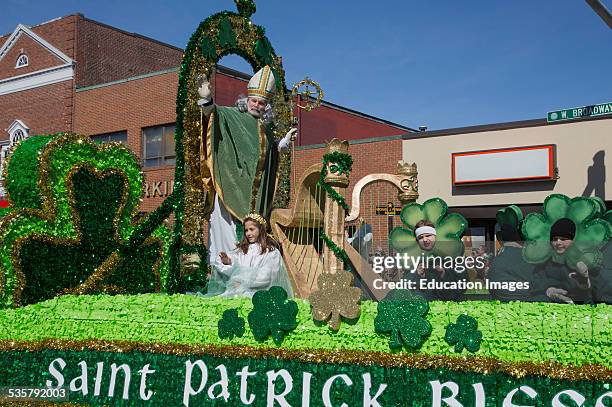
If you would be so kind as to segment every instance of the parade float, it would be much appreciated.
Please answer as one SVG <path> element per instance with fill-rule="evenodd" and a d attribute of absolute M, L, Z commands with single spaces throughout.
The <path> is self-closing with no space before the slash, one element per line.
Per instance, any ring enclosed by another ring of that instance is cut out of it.
<path fill-rule="evenodd" d="M 415 248 L 415 224 L 424 218 L 434 223 L 444 244 L 439 255 L 457 255 L 463 250 L 462 235 L 468 225 L 463 217 L 449 212 L 444 200 L 429 197 L 419 205 L 417 165 L 399 162 L 396 174 L 370 174 L 354 183 L 350 207 L 345 200 L 352 163 L 347 142 L 331 140 L 321 163 L 309 168 L 291 183 L 291 153 L 281 157 L 269 225 L 282 250 L 293 296 L 277 286 L 257 293 L 251 298 L 201 297 L 184 293 L 205 290 L 210 267 L 203 228 L 212 208 L 206 120 L 198 103 L 198 87 L 203 75 L 209 76 L 222 56 L 236 54 L 248 61 L 256 72 L 268 65 L 277 80 L 271 134 L 280 139 L 293 124 L 293 109 L 316 107 L 318 98 L 303 94 L 304 106 L 292 105 L 301 85 L 317 85 L 309 79 L 287 90 L 283 68 L 262 28 L 250 21 L 256 7 L 250 0 L 236 0 L 238 12 L 223 11 L 204 20 L 188 42 L 180 70 L 177 108 L 175 185 L 172 194 L 154 212 L 138 217 L 144 181 L 138 158 L 121 144 L 96 145 L 83 135 L 65 134 L 32 137 L 18 144 L 4 169 L 10 205 L 0 221 L 0 378 L 2 405 L 24 405 L 29 396 L 44 405 L 82 405 L 433 406 L 612 406 L 612 337 L 610 305 L 572 305 L 546 303 L 479 301 L 455 302 L 429 301 L 408 291 L 374 286 L 379 276 L 368 261 L 344 239 L 345 224 L 361 217 L 360 196 L 366 186 L 380 182 L 395 186 L 402 205 L 402 225 L 389 236 L 397 251 L 409 252 Z M 554 255 L 546 250 L 552 222 L 569 216 L 578 226 L 578 241 L 598 243 L 583 250 L 570 251 L 562 260 L 571 268 L 581 261 L 597 266 L 610 234 L 609 214 L 597 199 L 554 195 L 545 201 L 543 213 L 523 214 L 509 207 L 502 215 L 522 228 L 527 241 L 524 252 L 528 261 L 541 262 Z"/>

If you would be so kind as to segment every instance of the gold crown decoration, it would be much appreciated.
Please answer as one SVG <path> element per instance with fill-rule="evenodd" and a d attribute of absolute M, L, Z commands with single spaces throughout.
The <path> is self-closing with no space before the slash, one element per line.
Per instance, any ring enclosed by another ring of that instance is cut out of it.
<path fill-rule="evenodd" d="M 349 144 L 348 141 L 342 141 L 336 138 L 334 138 L 330 141 L 329 141 L 326 147 L 326 153 L 340 152 L 341 153 L 348 153 L 349 148 Z"/>
<path fill-rule="evenodd" d="M 409 163 L 402 161 L 404 160 L 399 160 L 397 164 L 397 172 L 398 174 L 409 175 L 413 175 L 418 174 L 417 166 L 416 163 Z"/>
<path fill-rule="evenodd" d="M 263 216 L 260 215 L 260 214 L 253 212 L 252 213 L 248 213 L 245 217 L 244 216 L 243 223 L 249 218 L 254 220 L 260 224 L 264 225 L 262 226 L 267 226 L 267 223 Z"/>

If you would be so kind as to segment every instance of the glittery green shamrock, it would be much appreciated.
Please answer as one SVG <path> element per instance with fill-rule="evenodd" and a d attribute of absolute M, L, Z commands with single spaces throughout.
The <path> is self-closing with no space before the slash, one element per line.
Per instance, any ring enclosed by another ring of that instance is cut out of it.
<path fill-rule="evenodd" d="M 253 309 L 248 316 L 249 325 L 256 340 L 261 341 L 265 340 L 270 334 L 276 345 L 280 345 L 285 335 L 290 331 L 295 329 L 298 324 L 296 317 L 298 312 L 298 307 L 296 302 L 288 299 L 287 293 L 282 287 L 274 286 L 267 290 L 259 291 L 255 293 L 252 299 Z"/>
<path fill-rule="evenodd" d="M 510 205 L 497 211 L 496 216 L 496 220 L 499 225 L 508 224 L 514 226 L 518 230 L 523 219 L 523 215 L 522 211 L 518 206 L 514 205 Z"/>
<path fill-rule="evenodd" d="M 409 290 L 393 290 L 388 293 L 386 297 L 378 303 L 378 313 L 374 322 L 376 332 L 385 334 L 390 333 L 389 345 L 391 349 L 401 348 L 404 344 L 411 349 L 417 349 L 423 344 L 432 331 L 432 326 L 425 318 L 429 308 L 427 300 Z"/>
<path fill-rule="evenodd" d="M 263 62 L 267 65 L 272 65 L 272 60 L 273 50 L 271 45 L 267 38 L 263 37 L 256 41 L 254 48 L 254 54 Z"/>
<path fill-rule="evenodd" d="M 451 345 L 455 344 L 455 352 L 461 353 L 464 348 L 473 353 L 477 352 L 480 348 L 480 344 L 482 340 L 482 332 L 478 330 L 478 324 L 476 319 L 465 314 L 461 314 L 457 319 L 456 323 L 450 323 L 446 328 L 445 341 Z"/>
<path fill-rule="evenodd" d="M 536 264 L 543 263 L 552 258 L 556 263 L 564 263 L 571 268 L 575 269 L 578 262 L 582 262 L 590 268 L 598 266 L 602 258 L 601 247 L 609 240 L 611 232 L 609 225 L 605 220 L 599 217 L 603 215 L 601 204 L 595 198 L 583 197 L 570 198 L 561 194 L 552 194 L 545 199 L 542 213 L 531 213 L 527 215 L 522 225 L 522 232 L 526 242 L 523 248 L 523 257 L 526 262 Z M 576 226 L 576 232 L 571 246 L 562 254 L 555 253 L 550 244 L 550 232 L 552 226 L 558 219 L 567 218 L 573 221 Z"/>
<path fill-rule="evenodd" d="M 239 337 L 243 337 L 245 330 L 245 323 L 244 319 L 238 316 L 238 309 L 234 308 L 235 309 L 229 309 L 224 311 L 222 319 L 218 321 L 218 334 L 219 338 L 224 339 L 228 339 L 232 340 L 234 336 Z"/>
<path fill-rule="evenodd" d="M 83 294 L 88 293 L 140 293 L 160 291 L 167 272 L 170 235 L 167 229 L 160 227 L 150 236 L 141 238 L 144 243 L 129 247 L 127 242 L 133 237 L 137 226 L 135 221 L 142 192 L 143 176 L 138 159 L 126 147 L 116 144 L 97 145 L 86 137 L 69 134 L 54 136 L 37 136 L 23 141 L 13 153 L 7 165 L 8 193 L 15 210 L 0 221 L 0 306 L 25 305 L 42 301 L 63 293 Z"/>
<path fill-rule="evenodd" d="M 433 198 L 424 202 L 422 205 L 417 203 L 411 203 L 405 206 L 401 211 L 400 218 L 406 227 L 398 227 L 393 229 L 390 234 L 390 242 L 394 249 L 401 253 L 407 253 L 410 255 L 417 256 L 422 252 L 416 241 L 414 233 L 416 224 L 422 220 L 427 220 L 433 223 L 436 229 L 436 244 L 432 250 L 431 254 L 435 256 L 459 256 L 465 251 L 461 237 L 467 227 L 467 221 L 462 215 L 455 213 L 447 214 L 448 207 L 444 200 L 437 198 Z"/>
<path fill-rule="evenodd" d="M 202 38 L 200 45 L 201 51 L 203 57 L 209 59 L 213 59 L 215 58 L 217 54 L 216 45 L 215 41 L 208 36 L 209 35 L 204 35 Z"/>
<path fill-rule="evenodd" d="M 231 48 L 236 46 L 236 34 L 233 29 L 231 22 L 229 18 L 226 17 L 221 19 L 219 23 L 218 40 L 220 46 L 224 48 Z"/>

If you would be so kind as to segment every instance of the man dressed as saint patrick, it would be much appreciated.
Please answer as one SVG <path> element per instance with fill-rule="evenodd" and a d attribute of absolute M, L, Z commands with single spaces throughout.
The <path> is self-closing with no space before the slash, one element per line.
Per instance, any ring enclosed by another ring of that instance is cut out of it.
<path fill-rule="evenodd" d="M 288 151 L 298 129 L 293 128 L 279 141 L 275 140 L 271 129 L 272 113 L 271 100 L 276 88 L 274 75 L 269 66 L 264 66 L 249 81 L 247 91 L 249 96 L 237 100 L 234 107 L 217 106 L 213 102 L 208 78 L 203 78 L 198 89 L 200 97 L 198 104 L 209 121 L 201 156 L 202 163 L 201 168 L 203 181 L 213 208 L 210 217 L 208 243 L 210 264 L 214 264 L 220 252 L 228 252 L 236 248 L 237 239 L 236 225 L 243 220 L 246 215 L 253 212 L 269 218 L 277 182 L 277 171 L 280 153 Z"/>

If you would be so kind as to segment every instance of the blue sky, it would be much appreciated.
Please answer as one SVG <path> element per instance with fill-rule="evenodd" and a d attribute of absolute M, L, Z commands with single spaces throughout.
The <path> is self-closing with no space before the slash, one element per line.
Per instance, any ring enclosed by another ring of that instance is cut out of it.
<path fill-rule="evenodd" d="M 392 0 L 380 1 L 312 0 L 306 1 L 260 0 L 252 20 L 263 26 L 277 54 L 282 55 L 289 85 L 307 76 L 319 82 L 328 101 L 411 127 L 427 125 L 430 130 L 546 117 L 546 111 L 612 101 L 612 32 L 583 0 L 519 0 L 507 1 L 475 0 L 467 1 L 445 0 L 434 1 Z M 235 10 L 233 0 L 181 1 L 2 0 L 0 33 L 9 33 L 20 23 L 34 25 L 59 16 L 80 12 L 89 18 L 129 31 L 136 32 L 183 48 L 201 20 L 213 13 L 226 9 Z M 242 60 L 231 58 L 222 60 L 223 64 L 242 70 L 251 69 Z"/>

